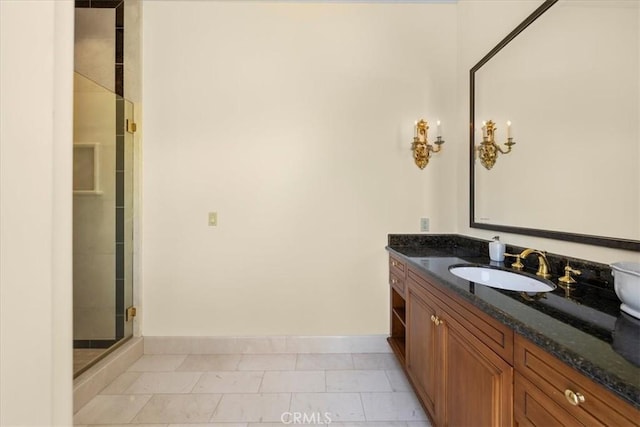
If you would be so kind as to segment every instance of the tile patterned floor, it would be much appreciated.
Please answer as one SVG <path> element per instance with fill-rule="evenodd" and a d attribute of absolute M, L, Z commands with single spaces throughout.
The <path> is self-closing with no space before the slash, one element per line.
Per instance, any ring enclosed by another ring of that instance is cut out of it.
<path fill-rule="evenodd" d="M 74 425 L 79 426 L 100 425 L 123 426 L 167 426 L 270 427 L 289 425 L 329 425 L 340 427 L 429 427 L 429 423 L 411 388 L 393 355 L 386 353 L 364 353 L 360 354 L 178 355 L 144 355 L 74 415 Z"/>

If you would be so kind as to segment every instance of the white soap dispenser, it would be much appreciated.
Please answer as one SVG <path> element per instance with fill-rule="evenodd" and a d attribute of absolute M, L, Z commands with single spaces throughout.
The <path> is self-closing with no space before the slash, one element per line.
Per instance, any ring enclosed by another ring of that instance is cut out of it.
<path fill-rule="evenodd" d="M 493 261 L 503 262 L 505 258 L 504 253 L 505 255 L 505 244 L 499 241 L 499 236 L 494 236 L 493 239 L 489 244 L 489 258 Z"/>

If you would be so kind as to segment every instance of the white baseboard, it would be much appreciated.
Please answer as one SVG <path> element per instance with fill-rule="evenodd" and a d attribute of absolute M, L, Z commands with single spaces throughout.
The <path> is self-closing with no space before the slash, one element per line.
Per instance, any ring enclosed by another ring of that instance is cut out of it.
<path fill-rule="evenodd" d="M 387 335 L 366 335 L 362 336 L 279 336 L 257 337 L 170 337 L 144 336 L 144 354 L 275 354 L 298 353 L 390 353 L 391 349 L 386 341 Z"/>

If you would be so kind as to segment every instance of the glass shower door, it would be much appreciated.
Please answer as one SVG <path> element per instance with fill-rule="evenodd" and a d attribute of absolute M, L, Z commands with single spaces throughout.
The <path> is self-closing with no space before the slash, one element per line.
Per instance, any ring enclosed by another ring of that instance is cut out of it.
<path fill-rule="evenodd" d="M 126 318 L 127 309 L 132 303 L 133 255 L 133 136 L 126 129 L 127 123 L 133 123 L 133 109 L 131 103 L 82 75 L 74 73 L 74 118 L 73 243 L 74 377 L 102 357 L 115 345 L 132 335 L 132 320 Z"/>

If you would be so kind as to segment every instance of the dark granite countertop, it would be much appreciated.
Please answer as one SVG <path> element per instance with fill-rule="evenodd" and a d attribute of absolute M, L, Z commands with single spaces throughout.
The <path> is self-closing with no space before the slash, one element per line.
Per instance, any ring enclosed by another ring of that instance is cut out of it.
<path fill-rule="evenodd" d="M 608 266 L 547 253 L 554 275 L 550 280 L 557 284 L 557 274 L 568 260 L 573 266 L 584 269 L 583 277 L 578 277 L 578 286 L 574 294 L 567 297 L 563 289 L 558 288 L 539 301 L 525 301 L 519 292 L 497 289 L 467 281 L 452 274 L 448 269 L 452 264 L 471 263 L 489 265 L 487 241 L 460 235 L 389 235 L 388 251 L 404 259 L 413 267 L 429 277 L 433 278 L 468 302 L 530 340 L 633 405 L 640 409 L 640 320 L 620 312 Z M 507 246 L 507 251 L 520 252 L 523 248 Z M 492 265 L 507 268 L 511 265 L 507 262 Z M 527 271 L 531 266 L 525 262 Z"/>

